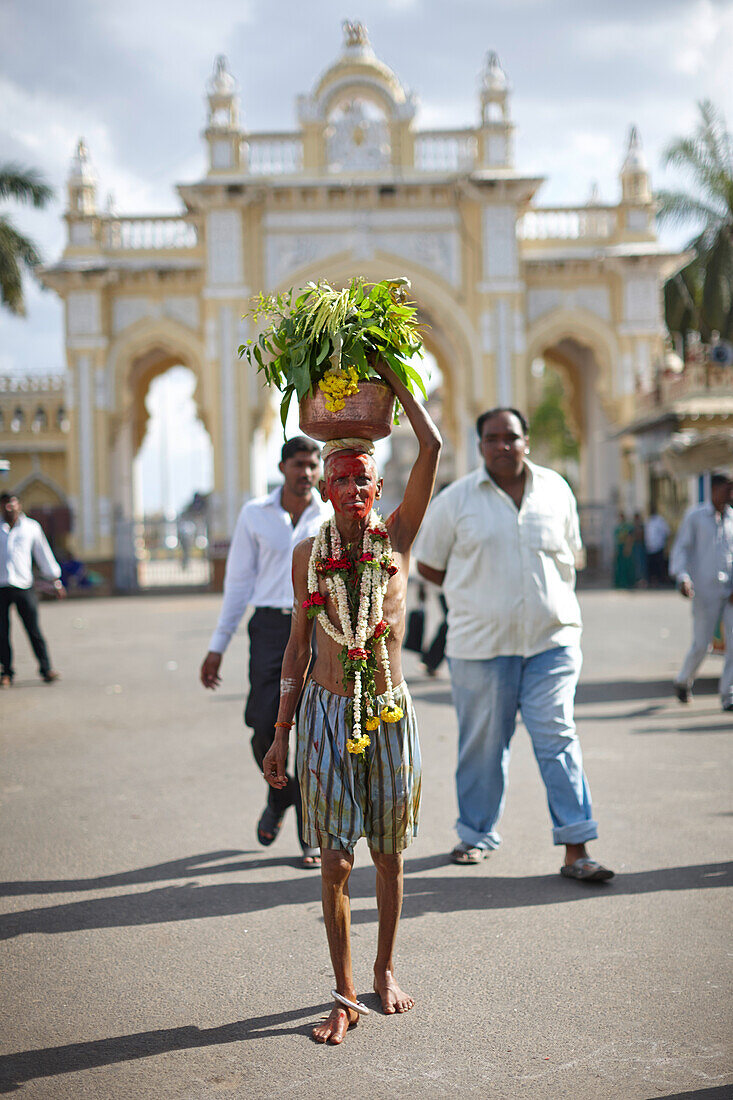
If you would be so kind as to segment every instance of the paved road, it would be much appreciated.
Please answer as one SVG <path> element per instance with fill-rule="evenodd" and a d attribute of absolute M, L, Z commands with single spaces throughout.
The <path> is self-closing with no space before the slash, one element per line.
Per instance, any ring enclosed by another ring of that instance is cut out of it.
<path fill-rule="evenodd" d="M 452 777 L 456 729 L 446 679 L 421 679 L 412 656 L 406 661 L 421 722 L 425 768 L 424 810 L 420 837 L 409 853 L 397 970 L 418 1004 L 405 1018 L 369 1016 L 338 1049 L 315 1046 L 309 1028 L 328 1008 L 331 975 L 320 912 L 318 878 L 298 868 L 292 823 L 266 852 L 253 839 L 264 793 L 240 725 L 246 648 L 242 634 L 225 657 L 223 688 L 213 697 L 196 686 L 196 671 L 216 617 L 218 597 L 193 596 L 45 603 L 41 613 L 63 681 L 42 686 L 17 628 L 19 682 L 2 697 L 2 940 L 3 1007 L 0 1090 L 34 1100 L 196 1100 L 223 1097 L 391 1097 L 572 1098 L 731 1097 L 733 1064 L 730 1051 L 731 886 L 730 738 L 733 726 L 706 679 L 688 709 L 670 699 L 668 682 L 688 637 L 687 608 L 673 593 L 585 593 L 586 653 L 578 711 L 601 837 L 595 850 L 620 873 L 613 884 L 593 888 L 561 879 L 541 787 L 524 731 L 516 737 L 501 850 L 478 868 L 457 868 L 446 862 L 455 811 Z M 353 877 L 354 941 L 359 990 L 368 1002 L 375 938 L 374 875 L 362 844 Z M 716 674 L 721 660 L 709 657 L 705 674 Z"/>

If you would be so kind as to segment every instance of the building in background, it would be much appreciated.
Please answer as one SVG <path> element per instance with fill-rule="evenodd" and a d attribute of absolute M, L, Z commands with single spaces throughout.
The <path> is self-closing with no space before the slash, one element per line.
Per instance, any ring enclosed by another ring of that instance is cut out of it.
<path fill-rule="evenodd" d="M 243 318 L 249 296 L 260 290 L 281 291 L 321 277 L 341 285 L 353 277 L 407 276 L 443 380 L 435 396 L 447 453 L 441 478 L 463 474 L 476 463 L 474 418 L 492 404 L 530 405 L 541 400 L 531 372 L 539 363 L 562 381 L 562 403 L 577 441 L 575 476 L 586 541 L 599 557 L 618 504 L 630 510 L 646 505 L 645 482 L 636 462 L 633 437 L 618 435 L 634 418 L 640 396 L 653 390 L 663 353 L 662 285 L 683 260 L 657 243 L 650 183 L 638 133 L 632 127 L 620 172 L 620 201 L 603 205 L 594 193 L 584 207 L 543 208 L 534 204 L 543 179 L 516 170 L 509 84 L 496 55 L 489 54 L 481 76 L 476 125 L 448 130 L 419 130 L 416 100 L 374 52 L 362 24 L 346 23 L 342 52 L 297 104 L 298 127 L 289 133 L 248 133 L 240 122 L 235 80 L 220 57 L 208 86 L 207 173 L 200 181 L 178 185 L 181 216 L 121 216 L 100 208 L 89 152 L 80 140 L 68 179 L 67 244 L 62 257 L 41 275 L 65 302 L 67 373 L 58 396 L 69 431 L 62 432 L 50 407 L 45 430 L 21 436 L 29 448 L 17 472 L 60 488 L 61 502 L 71 510 L 74 553 L 123 585 L 135 576 L 132 463 L 146 430 L 146 391 L 156 376 L 181 363 L 196 374 L 196 407 L 214 445 L 214 488 L 208 500 L 211 543 L 224 549 L 243 499 L 266 487 L 265 442 L 281 429 L 270 395 L 236 354 L 250 330 Z M 12 415 L 13 396 L 0 392 L 3 416 Z M 396 463 L 410 466 L 396 437 Z"/>

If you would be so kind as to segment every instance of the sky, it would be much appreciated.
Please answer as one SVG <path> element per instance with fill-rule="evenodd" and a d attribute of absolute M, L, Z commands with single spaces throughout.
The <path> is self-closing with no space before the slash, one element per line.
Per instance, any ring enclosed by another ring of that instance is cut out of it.
<path fill-rule="evenodd" d="M 56 191 L 56 199 L 45 212 L 14 208 L 14 223 L 34 239 L 47 262 L 59 257 L 64 241 L 63 206 L 68 165 L 78 136 L 85 137 L 98 176 L 100 204 L 111 191 L 119 214 L 175 212 L 180 209 L 174 185 L 202 177 L 204 170 L 205 85 L 217 54 L 225 54 L 240 88 L 243 125 L 253 131 L 296 127 L 295 96 L 308 91 L 341 51 L 341 22 L 347 18 L 366 22 L 374 51 L 419 98 L 417 128 L 469 126 L 477 122 L 479 78 L 487 50 L 496 50 L 511 84 L 518 170 L 547 177 L 537 200 L 546 205 L 584 203 L 595 180 L 604 202 L 618 200 L 618 174 L 629 126 L 638 125 L 655 187 L 685 182 L 661 170 L 662 151 L 672 137 L 689 132 L 696 122 L 696 101 L 708 96 L 733 123 L 733 0 L 616 0 L 608 4 L 581 0 L 333 0 L 277 0 L 62 0 L 0 0 L 0 159 L 40 168 Z M 55 372 L 63 369 L 62 313 L 54 294 L 27 283 L 28 316 L 22 321 L 0 311 L 0 372 Z M 679 231 L 666 242 L 683 244 Z"/>

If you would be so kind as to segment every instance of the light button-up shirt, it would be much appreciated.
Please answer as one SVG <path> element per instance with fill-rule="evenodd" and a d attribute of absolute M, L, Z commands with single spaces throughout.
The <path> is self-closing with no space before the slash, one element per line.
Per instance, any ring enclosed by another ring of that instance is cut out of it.
<path fill-rule="evenodd" d="M 582 548 L 575 499 L 566 481 L 555 472 L 528 462 L 525 489 L 520 509 L 489 475 L 484 466 L 444 489 L 431 503 L 413 552 L 417 560 L 445 574 L 443 586 L 449 610 L 446 653 L 451 657 L 467 659 L 491 659 L 497 656 L 532 656 L 553 647 L 578 644 L 581 631 L 581 615 L 575 592 L 575 558 Z"/>
<path fill-rule="evenodd" d="M 228 555 L 225 574 L 223 604 L 218 624 L 209 644 L 210 652 L 224 653 L 248 606 L 275 608 L 290 611 L 294 602 L 291 570 L 293 548 L 303 540 L 315 535 L 326 516 L 333 510 L 315 494 L 295 525 L 281 503 L 281 485 L 267 496 L 247 502 L 240 511 Z"/>
<path fill-rule="evenodd" d="M 691 580 L 696 593 L 703 595 L 718 596 L 733 593 L 733 509 L 727 504 L 720 514 L 709 501 L 689 508 L 683 519 L 673 546 L 670 558 L 670 571 L 680 584 L 683 580 Z"/>
<path fill-rule="evenodd" d="M 33 586 L 33 560 L 44 577 L 55 580 L 61 577 L 61 570 L 52 552 L 41 527 L 38 522 L 21 513 L 12 527 L 6 522 L 0 522 L 0 587 L 13 587 L 27 590 Z"/>

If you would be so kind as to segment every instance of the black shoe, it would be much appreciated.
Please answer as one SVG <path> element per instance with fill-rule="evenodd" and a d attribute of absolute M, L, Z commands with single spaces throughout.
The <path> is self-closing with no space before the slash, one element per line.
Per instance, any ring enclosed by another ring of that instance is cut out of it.
<path fill-rule="evenodd" d="M 733 701 L 722 703 L 722 708 L 724 712 L 733 712 Z"/>
<path fill-rule="evenodd" d="M 690 702 L 691 696 L 691 691 L 686 687 L 675 682 L 673 686 L 675 694 L 680 703 L 687 704 Z"/>

